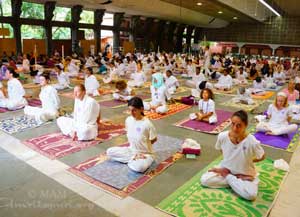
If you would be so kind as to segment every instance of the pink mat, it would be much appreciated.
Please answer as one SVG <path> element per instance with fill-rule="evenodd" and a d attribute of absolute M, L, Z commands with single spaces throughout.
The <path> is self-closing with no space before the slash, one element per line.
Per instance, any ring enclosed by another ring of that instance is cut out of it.
<path fill-rule="evenodd" d="M 66 136 L 61 133 L 56 133 L 48 134 L 38 137 L 26 140 L 23 143 L 34 150 L 42 154 L 51 159 L 60 158 L 65 156 L 79 151 L 85 148 L 91 147 L 96 145 L 100 143 L 111 139 L 120 135 L 125 134 L 124 125 L 119 124 L 115 124 L 107 122 L 100 126 L 100 132 L 98 136 L 95 140 L 89 141 L 73 141 L 70 137 Z"/>
<path fill-rule="evenodd" d="M 28 101 L 28 105 L 31 106 L 36 107 L 41 106 L 41 101 L 39 99 L 35 99 L 34 98 L 26 100 Z M 15 110 L 9 110 L 6 108 L 0 108 L 0 113 L 3 113 L 11 111 L 17 111 Z M 23 109 L 22 107 L 21 109 Z M 19 108 L 18 110 L 20 110 Z"/>
<path fill-rule="evenodd" d="M 192 130 L 196 131 L 201 132 L 212 134 L 217 134 L 221 132 L 232 123 L 230 119 L 233 113 L 228 111 L 220 110 L 216 110 L 218 122 L 214 124 L 210 124 L 203 122 L 202 122 L 195 120 L 185 119 L 175 124 L 175 126 L 176 126 Z"/>

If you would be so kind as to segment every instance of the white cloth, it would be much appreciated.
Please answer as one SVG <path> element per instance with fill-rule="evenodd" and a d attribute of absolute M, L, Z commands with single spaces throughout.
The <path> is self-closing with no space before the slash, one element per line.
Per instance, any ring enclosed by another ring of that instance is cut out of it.
<path fill-rule="evenodd" d="M 241 94 L 238 89 L 237 94 L 237 96 L 232 99 L 234 101 L 232 102 L 240 103 L 238 102 L 242 103 L 245 103 L 249 105 L 254 104 L 254 100 L 251 97 L 251 91 L 247 89 L 246 89 L 244 94 Z"/>
<path fill-rule="evenodd" d="M 74 107 L 73 118 L 63 117 L 58 118 L 57 121 L 58 126 L 64 135 L 72 136 L 76 131 L 78 140 L 91 140 L 96 138 L 98 134 L 98 130 L 97 119 L 99 115 L 100 111 L 100 105 L 92 98 L 85 94 L 83 100 L 75 99 L 75 103 Z"/>
<path fill-rule="evenodd" d="M 25 91 L 21 83 L 18 79 L 14 78 L 10 80 L 7 83 L 8 98 L 4 98 L 0 99 L 0 107 L 6 108 L 10 110 L 13 110 L 23 108 L 27 103 L 26 99 L 24 98 L 25 94 Z"/>
<path fill-rule="evenodd" d="M 73 62 L 69 62 L 71 63 L 65 68 L 67 68 L 66 71 L 67 71 L 69 76 L 74 77 L 78 76 L 80 68 Z"/>
<path fill-rule="evenodd" d="M 100 86 L 100 85 L 98 81 L 94 75 L 89 75 L 91 76 L 85 76 L 85 86 L 87 94 L 92 94 L 94 96 L 98 96 L 100 95 L 98 90 Z"/>
<path fill-rule="evenodd" d="M 69 76 L 64 72 L 61 72 L 61 73 L 57 75 L 57 77 L 58 83 L 53 85 L 55 89 L 60 90 L 62 90 L 68 88 L 70 84 Z"/>
<path fill-rule="evenodd" d="M 166 78 L 165 80 L 165 84 L 167 88 L 170 95 L 175 93 L 177 88 L 179 87 L 179 83 L 176 77 L 172 75 L 171 76 Z"/>
<path fill-rule="evenodd" d="M 141 120 L 136 120 L 131 116 L 126 119 L 125 124 L 127 132 L 127 136 L 129 144 L 129 147 L 115 147 L 107 149 L 107 154 L 112 160 L 119 161 L 123 163 L 127 163 L 129 168 L 137 172 L 143 172 L 148 169 L 154 160 L 151 141 L 158 137 L 157 135 L 155 127 L 149 119 L 145 117 Z M 133 159 L 138 154 L 143 154 L 146 159 Z"/>
<path fill-rule="evenodd" d="M 42 87 L 39 97 L 42 103 L 42 108 L 35 107 L 29 106 L 25 106 L 24 111 L 25 115 L 27 115 L 35 117 L 35 120 L 40 123 L 55 119 L 58 115 L 58 111 L 60 104 L 60 100 L 57 93 L 56 89 L 52 86 L 50 85 L 46 85 L 48 86 Z"/>
<path fill-rule="evenodd" d="M 199 84 L 203 81 L 206 81 L 205 75 L 202 73 L 198 74 L 200 75 L 195 74 L 192 76 L 192 80 L 188 80 L 186 81 L 186 85 L 189 87 L 198 89 L 199 88 Z"/>
<path fill-rule="evenodd" d="M 128 81 L 128 86 L 133 87 L 139 87 L 143 86 L 143 85 L 146 81 L 146 77 L 144 73 L 145 72 L 136 72 L 132 74 L 131 75 L 131 79 L 133 79 Z"/>
<path fill-rule="evenodd" d="M 222 75 L 221 76 L 218 81 L 219 82 L 215 84 L 215 88 L 220 89 L 231 89 L 233 82 L 232 77 L 229 75 L 226 76 Z"/>
<path fill-rule="evenodd" d="M 268 116 L 270 116 L 270 120 L 267 122 L 261 122 L 257 124 L 256 129 L 257 131 L 261 132 L 265 132 L 270 131 L 275 135 L 279 135 L 288 134 L 296 131 L 297 129 L 297 125 L 295 124 L 289 124 L 288 122 L 288 118 L 291 114 L 291 112 L 289 108 L 283 108 L 282 110 L 278 110 L 274 104 L 271 104 L 268 109 L 267 112 Z"/>

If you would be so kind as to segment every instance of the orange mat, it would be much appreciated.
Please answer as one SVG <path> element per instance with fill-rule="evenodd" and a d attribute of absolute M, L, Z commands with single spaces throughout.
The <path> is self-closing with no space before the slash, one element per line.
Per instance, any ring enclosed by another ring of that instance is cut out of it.
<path fill-rule="evenodd" d="M 271 98 L 274 94 L 274 92 L 270 91 L 266 91 L 264 95 L 257 95 L 253 94 L 250 96 L 254 99 L 258 99 L 263 100 Z"/>

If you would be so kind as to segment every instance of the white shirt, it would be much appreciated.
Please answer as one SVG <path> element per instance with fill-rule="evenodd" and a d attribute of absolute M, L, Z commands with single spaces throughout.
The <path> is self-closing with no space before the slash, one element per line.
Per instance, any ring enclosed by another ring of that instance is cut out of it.
<path fill-rule="evenodd" d="M 134 152 L 139 153 L 147 153 L 151 154 L 152 152 L 152 147 L 151 140 L 153 140 L 157 137 L 157 133 L 155 128 L 151 121 L 147 118 L 145 117 L 141 120 L 137 120 L 131 116 L 130 116 L 125 120 L 125 125 L 127 133 L 127 137 L 130 145 L 130 147 Z"/>
<path fill-rule="evenodd" d="M 69 77 L 65 72 L 61 72 L 61 73 L 57 75 L 58 83 L 61 85 L 66 87 L 70 84 Z"/>
<path fill-rule="evenodd" d="M 23 69 L 27 71 L 31 70 L 30 69 L 30 63 L 28 59 L 23 59 L 22 64 Z"/>
<path fill-rule="evenodd" d="M 40 92 L 39 97 L 42 103 L 42 108 L 49 111 L 57 112 L 60 106 L 60 100 L 58 96 L 57 91 L 54 87 L 50 85 L 45 85 L 47 86 L 42 87 Z"/>
<path fill-rule="evenodd" d="M 233 86 L 232 85 L 232 77 L 229 75 L 223 76 L 225 75 L 221 75 L 218 81 L 218 84 L 227 85 Z"/>
<path fill-rule="evenodd" d="M 197 85 L 201 83 L 202 81 L 206 81 L 206 79 L 203 73 L 198 74 L 200 75 L 194 74 L 192 77 L 192 82 L 193 80 L 196 85 Z"/>
<path fill-rule="evenodd" d="M 259 142 L 254 136 L 250 134 L 242 141 L 238 144 L 233 144 L 229 137 L 229 131 L 224 131 L 226 132 L 221 132 L 218 136 L 217 141 L 215 147 L 217 150 L 221 150 L 223 155 L 223 159 L 220 164 L 221 167 L 224 167 L 230 170 L 232 174 L 238 174 L 249 175 L 255 178 L 256 174 L 255 167 L 252 159 L 259 159 L 263 157 L 264 151 Z"/>
<path fill-rule="evenodd" d="M 198 104 L 199 111 L 200 110 L 202 110 L 204 114 L 210 113 L 211 111 L 214 115 L 216 114 L 215 109 L 215 104 L 213 100 L 211 99 L 207 100 L 209 101 L 203 101 L 205 100 L 201 99 Z"/>
<path fill-rule="evenodd" d="M 14 78 L 7 82 L 8 92 L 8 99 L 11 100 L 17 101 L 22 100 L 25 95 L 25 91 L 21 83 L 18 79 Z"/>
<path fill-rule="evenodd" d="M 285 74 L 282 72 L 274 72 L 273 76 L 275 80 L 278 79 L 285 79 Z"/>
<path fill-rule="evenodd" d="M 101 86 L 100 85 L 98 81 L 94 75 L 89 75 L 91 76 L 85 76 L 85 86 L 87 93 L 94 93 L 94 91 L 99 90 L 97 89 Z"/>
<path fill-rule="evenodd" d="M 167 88 L 170 88 L 175 87 L 175 88 L 179 87 L 179 84 L 177 78 L 175 76 L 171 75 L 170 77 L 166 77 L 165 80 L 165 86 L 166 84 Z"/>
<path fill-rule="evenodd" d="M 156 89 L 152 86 L 150 87 L 151 91 L 151 96 L 152 100 L 151 102 L 155 105 L 161 104 L 165 105 L 166 104 L 166 100 L 171 98 L 171 97 L 165 85 L 161 86 L 160 88 Z"/>
<path fill-rule="evenodd" d="M 146 81 L 146 77 L 144 73 L 145 72 L 136 72 L 132 74 L 131 75 L 131 80 L 132 78 L 135 82 L 140 83 L 144 83 Z"/>
<path fill-rule="evenodd" d="M 264 81 L 263 81 L 259 83 L 255 82 L 257 81 L 255 79 L 253 82 L 253 88 L 256 89 L 262 89 L 260 90 L 264 89 Z"/>
<path fill-rule="evenodd" d="M 281 109 L 283 110 L 278 110 L 274 104 L 270 104 L 268 108 L 267 113 L 271 117 L 269 121 L 269 124 L 276 127 L 284 125 L 288 125 L 288 118 L 290 114 L 290 111 L 288 107 L 286 108 Z"/>
<path fill-rule="evenodd" d="M 71 62 L 67 67 L 67 71 L 72 74 L 74 75 L 79 73 L 79 68 L 75 63 Z"/>
<path fill-rule="evenodd" d="M 100 111 L 100 106 L 93 98 L 88 96 L 89 95 L 85 95 L 83 99 L 84 100 L 75 99 L 74 107 L 74 111 L 73 116 L 74 116 L 75 126 L 80 127 L 84 127 L 84 125 L 88 125 L 93 126 L 97 125 L 97 119 L 99 115 Z"/>

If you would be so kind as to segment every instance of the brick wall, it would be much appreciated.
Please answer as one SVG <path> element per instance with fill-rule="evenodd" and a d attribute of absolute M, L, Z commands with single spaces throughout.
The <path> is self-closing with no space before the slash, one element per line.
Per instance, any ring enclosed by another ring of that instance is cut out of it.
<path fill-rule="evenodd" d="M 275 17 L 263 23 L 251 24 L 245 24 L 233 23 L 224 28 L 214 29 L 202 29 L 200 38 L 202 39 L 205 35 L 207 40 L 212 41 L 221 41 L 244 42 L 281 44 L 296 45 L 300 45 L 300 17 L 293 17 L 281 18 Z"/>

